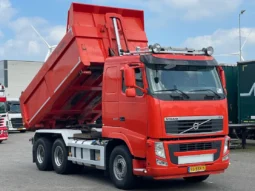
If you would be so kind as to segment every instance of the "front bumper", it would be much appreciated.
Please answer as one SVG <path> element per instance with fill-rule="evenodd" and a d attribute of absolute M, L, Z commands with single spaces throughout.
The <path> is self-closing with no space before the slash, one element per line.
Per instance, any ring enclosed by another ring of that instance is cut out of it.
<path fill-rule="evenodd" d="M 4 130 L 0 130 L 0 141 L 8 140 L 8 133 L 3 133 L 2 131 Z M 7 130 L 6 128 L 5 130 Z"/>
<path fill-rule="evenodd" d="M 180 167 L 170 167 L 166 168 L 158 167 L 148 167 L 147 170 L 147 176 L 151 176 L 155 179 L 164 179 L 179 178 L 192 176 L 196 176 L 212 174 L 217 174 L 222 173 L 227 169 L 229 165 L 229 161 L 226 161 L 222 162 L 209 164 L 205 164 L 201 163 L 196 165 L 206 165 L 206 171 L 203 172 L 191 173 L 188 172 L 188 166 L 194 166 L 194 164 L 189 165 Z"/>
<path fill-rule="evenodd" d="M 24 127 L 14 128 L 12 127 L 8 127 L 8 131 L 22 131 L 27 129 Z"/>
<path fill-rule="evenodd" d="M 135 163 L 134 170 L 134 174 L 142 176 L 149 176 L 155 179 L 167 179 L 184 177 L 223 173 L 227 169 L 229 165 L 229 149 L 223 154 L 225 139 L 225 137 L 219 137 L 221 138 L 216 138 L 189 140 L 167 141 L 163 141 L 166 159 L 156 156 L 155 151 L 155 140 L 148 140 L 147 145 L 148 152 L 144 166 L 140 166 Z M 193 166 L 205 166 L 206 170 L 202 172 L 189 173 L 188 168 Z M 188 150 L 188 146 L 184 152 L 183 149 L 183 145 L 190 145 L 188 144 L 197 145 L 201 146 L 195 149 L 192 146 L 192 151 Z M 211 156 L 211 161 L 200 161 L 196 159 L 200 157 L 207 156 Z M 201 143 L 212 143 L 210 148 L 204 146 L 202 149 L 201 145 L 204 145 Z M 164 162 L 165 166 L 158 165 L 156 161 L 157 159 Z M 182 144 L 182 151 L 178 150 L 177 147 L 180 148 Z M 195 162 L 191 162 L 195 159 L 198 161 Z M 183 157 L 185 159 L 183 162 Z M 201 147 L 201 150 L 198 149 Z"/>
<path fill-rule="evenodd" d="M 1 141 L 8 140 L 8 136 L 6 137 L 0 137 L 0 139 Z"/>

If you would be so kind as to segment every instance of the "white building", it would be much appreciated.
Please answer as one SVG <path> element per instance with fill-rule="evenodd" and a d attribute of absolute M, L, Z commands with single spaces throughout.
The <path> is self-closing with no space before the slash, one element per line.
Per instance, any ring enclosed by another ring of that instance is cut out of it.
<path fill-rule="evenodd" d="M 41 67 L 44 63 L 44 62 L 29 61 L 9 60 L 4 60 L 0 61 L 0 83 L 4 85 L 6 89 L 6 96 L 12 98 L 19 98 L 21 94 L 22 90 L 23 92 L 29 84 L 37 73 Z"/>

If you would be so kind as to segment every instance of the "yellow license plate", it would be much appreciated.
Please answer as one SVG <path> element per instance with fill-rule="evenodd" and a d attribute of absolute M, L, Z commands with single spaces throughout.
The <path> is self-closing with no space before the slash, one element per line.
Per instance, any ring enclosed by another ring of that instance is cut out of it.
<path fill-rule="evenodd" d="M 196 166 L 188 167 L 188 172 L 191 173 L 202 172 L 206 170 L 206 166 L 202 165 L 204 166 Z"/>

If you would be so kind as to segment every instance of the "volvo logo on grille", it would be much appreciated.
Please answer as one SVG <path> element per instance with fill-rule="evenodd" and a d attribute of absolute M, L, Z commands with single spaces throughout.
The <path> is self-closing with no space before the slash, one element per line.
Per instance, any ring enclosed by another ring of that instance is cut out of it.
<path fill-rule="evenodd" d="M 203 122 L 199 123 L 197 123 L 197 122 L 192 125 L 192 127 L 186 130 L 185 130 L 179 134 L 183 134 L 191 130 L 198 130 L 200 126 L 212 120 L 210 119 L 207 120 Z"/>
<path fill-rule="evenodd" d="M 199 123 L 194 123 L 192 127 L 193 127 L 194 130 L 198 130 L 199 128 Z"/>

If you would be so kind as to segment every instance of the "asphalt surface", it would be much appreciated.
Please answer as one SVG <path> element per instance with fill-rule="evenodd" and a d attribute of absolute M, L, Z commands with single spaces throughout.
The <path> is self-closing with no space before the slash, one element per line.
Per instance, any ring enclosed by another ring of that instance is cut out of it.
<path fill-rule="evenodd" d="M 33 191 L 37 190 L 46 191 L 57 191 L 59 190 L 64 191 L 79 190 L 102 191 L 117 190 L 112 184 L 109 178 L 105 177 L 103 172 L 98 170 L 86 170 L 80 174 L 64 175 L 57 175 L 54 171 L 44 172 L 37 170 L 36 166 L 32 161 L 32 156 L 31 154 L 32 146 L 29 140 L 33 135 L 32 131 L 24 134 L 20 133 L 13 133 L 9 135 L 9 140 L 0 144 L 0 191 Z M 181 179 L 162 181 L 156 181 L 149 179 L 142 180 L 140 186 L 135 190 L 152 190 L 159 191 L 163 190 L 180 191 L 222 191 L 253 191 L 255 188 L 255 146 L 252 148 L 245 150 L 240 149 L 231 151 L 231 164 L 228 170 L 223 174 L 210 176 L 204 183 L 192 184 L 186 182 Z"/>

